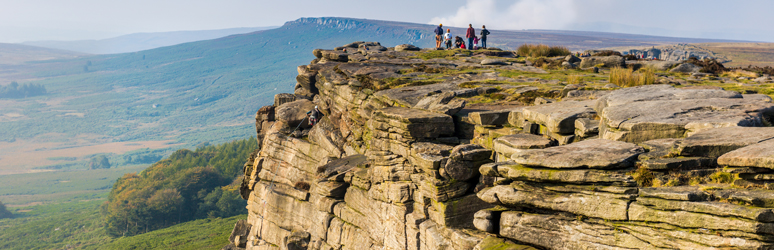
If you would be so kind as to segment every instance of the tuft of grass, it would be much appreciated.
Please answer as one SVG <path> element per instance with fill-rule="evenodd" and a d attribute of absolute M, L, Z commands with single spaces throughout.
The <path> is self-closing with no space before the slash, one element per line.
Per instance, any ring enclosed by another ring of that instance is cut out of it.
<path fill-rule="evenodd" d="M 733 182 L 735 178 L 733 174 L 727 172 L 721 171 L 717 171 L 709 176 L 713 183 L 725 183 L 729 184 Z"/>
<path fill-rule="evenodd" d="M 525 44 L 520 46 L 519 46 L 516 52 L 518 56 L 531 57 L 547 57 L 564 56 L 572 54 L 566 47 L 560 46 L 550 46 L 543 44 Z"/>
<path fill-rule="evenodd" d="M 623 68 L 615 67 L 617 68 L 612 68 L 609 77 L 609 82 L 617 85 L 623 87 L 629 87 L 647 85 L 654 84 L 656 76 L 655 75 L 655 71 L 653 68 L 647 67 L 641 69 L 635 72 L 631 69 Z"/>
<path fill-rule="evenodd" d="M 581 75 L 568 75 L 567 78 L 567 83 L 570 84 L 579 84 L 583 83 L 583 79 Z"/>
<path fill-rule="evenodd" d="M 653 173 L 649 170 L 645 168 L 641 167 L 638 168 L 638 169 L 630 173 L 630 174 L 638 184 L 641 187 L 647 187 L 654 186 L 654 181 L 655 177 Z"/>

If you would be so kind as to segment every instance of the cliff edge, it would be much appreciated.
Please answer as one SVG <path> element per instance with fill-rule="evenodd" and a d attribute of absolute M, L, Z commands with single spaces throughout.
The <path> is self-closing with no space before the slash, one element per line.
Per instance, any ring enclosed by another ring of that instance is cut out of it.
<path fill-rule="evenodd" d="M 314 50 L 315 59 L 308 65 L 299 66 L 295 94 L 277 94 L 274 105 L 263 107 L 256 113 L 256 130 L 261 147 L 245 164 L 241 195 L 248 200 L 248 218 L 235 226 L 228 249 L 660 249 L 774 249 L 774 191 L 769 191 L 774 175 L 774 104 L 767 95 L 743 94 L 723 89 L 662 84 L 625 88 L 615 86 L 573 85 L 547 76 L 554 74 L 502 50 L 423 50 L 407 44 L 388 49 L 375 42 L 356 42 L 330 50 Z M 317 106 L 324 115 L 316 125 L 309 125 L 306 113 Z M 605 73 L 575 70 L 592 78 Z"/>

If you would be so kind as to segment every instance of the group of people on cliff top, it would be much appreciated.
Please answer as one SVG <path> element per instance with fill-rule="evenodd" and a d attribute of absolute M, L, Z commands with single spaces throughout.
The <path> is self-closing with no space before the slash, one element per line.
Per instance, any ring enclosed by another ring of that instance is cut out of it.
<path fill-rule="evenodd" d="M 476 35 L 475 29 L 469 23 L 469 27 L 466 32 L 466 37 L 468 41 L 466 46 L 465 42 L 462 38 L 458 36 L 454 37 L 454 42 L 452 45 L 452 38 L 453 36 L 450 29 L 446 29 L 445 34 L 441 23 L 434 31 L 436 35 L 436 48 L 438 49 L 442 47 L 442 44 L 445 44 L 447 50 L 453 48 L 451 47 L 473 50 L 478 49 L 478 44 L 480 40 L 481 44 L 481 48 L 486 49 L 487 36 L 491 33 L 486 29 L 486 25 L 482 25 L 482 29 L 480 32 L 480 37 Z"/>

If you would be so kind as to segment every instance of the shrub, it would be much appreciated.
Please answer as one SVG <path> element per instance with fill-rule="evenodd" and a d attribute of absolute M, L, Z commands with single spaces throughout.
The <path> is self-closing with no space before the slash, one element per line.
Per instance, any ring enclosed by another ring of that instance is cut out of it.
<path fill-rule="evenodd" d="M 294 186 L 295 188 L 300 190 L 307 191 L 307 193 L 310 189 L 310 184 L 306 182 L 300 181 L 298 182 L 296 182 Z"/>
<path fill-rule="evenodd" d="M 13 217 L 13 214 L 9 211 L 8 211 L 5 206 L 1 201 L 0 203 L 0 219 L 5 218 L 9 218 Z"/>
<path fill-rule="evenodd" d="M 519 46 L 516 52 L 518 56 L 533 57 L 545 57 L 564 56 L 572 54 L 566 47 L 558 46 L 550 46 L 542 44 L 535 45 L 533 44 L 526 44 Z"/>
<path fill-rule="evenodd" d="M 616 68 L 611 69 L 609 80 L 612 83 L 617 85 L 621 87 L 630 87 L 637 86 L 655 84 L 655 71 L 653 68 L 647 67 L 641 69 L 635 72 L 631 69 L 621 68 L 616 67 Z"/>

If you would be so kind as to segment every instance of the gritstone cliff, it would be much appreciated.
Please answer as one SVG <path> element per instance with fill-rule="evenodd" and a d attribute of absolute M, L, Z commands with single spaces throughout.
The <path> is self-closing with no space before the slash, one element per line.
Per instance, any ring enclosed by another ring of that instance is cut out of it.
<path fill-rule="evenodd" d="M 422 51 L 412 46 L 384 47 L 375 42 L 357 42 L 330 50 L 314 50 L 315 59 L 308 65 L 299 66 L 295 94 L 277 94 L 274 105 L 263 107 L 256 113 L 256 130 L 262 147 L 245 163 L 242 196 L 248 200 L 248 218 L 235 226 L 228 249 L 687 249 L 770 249 L 774 247 L 774 191 L 769 191 L 774 174 L 774 128 L 770 126 L 774 112 L 774 103 L 766 95 L 746 95 L 715 88 L 676 88 L 667 84 L 599 91 L 543 88 L 547 80 L 503 76 L 507 73 L 542 74 L 546 71 L 512 60 L 510 52 L 493 50 L 472 52 Z M 487 105 L 485 100 L 509 99 L 540 104 L 523 106 Z M 325 115 L 316 126 L 309 126 L 304 117 L 316 105 Z M 451 53 L 437 58 L 422 57 L 434 53 Z"/>

